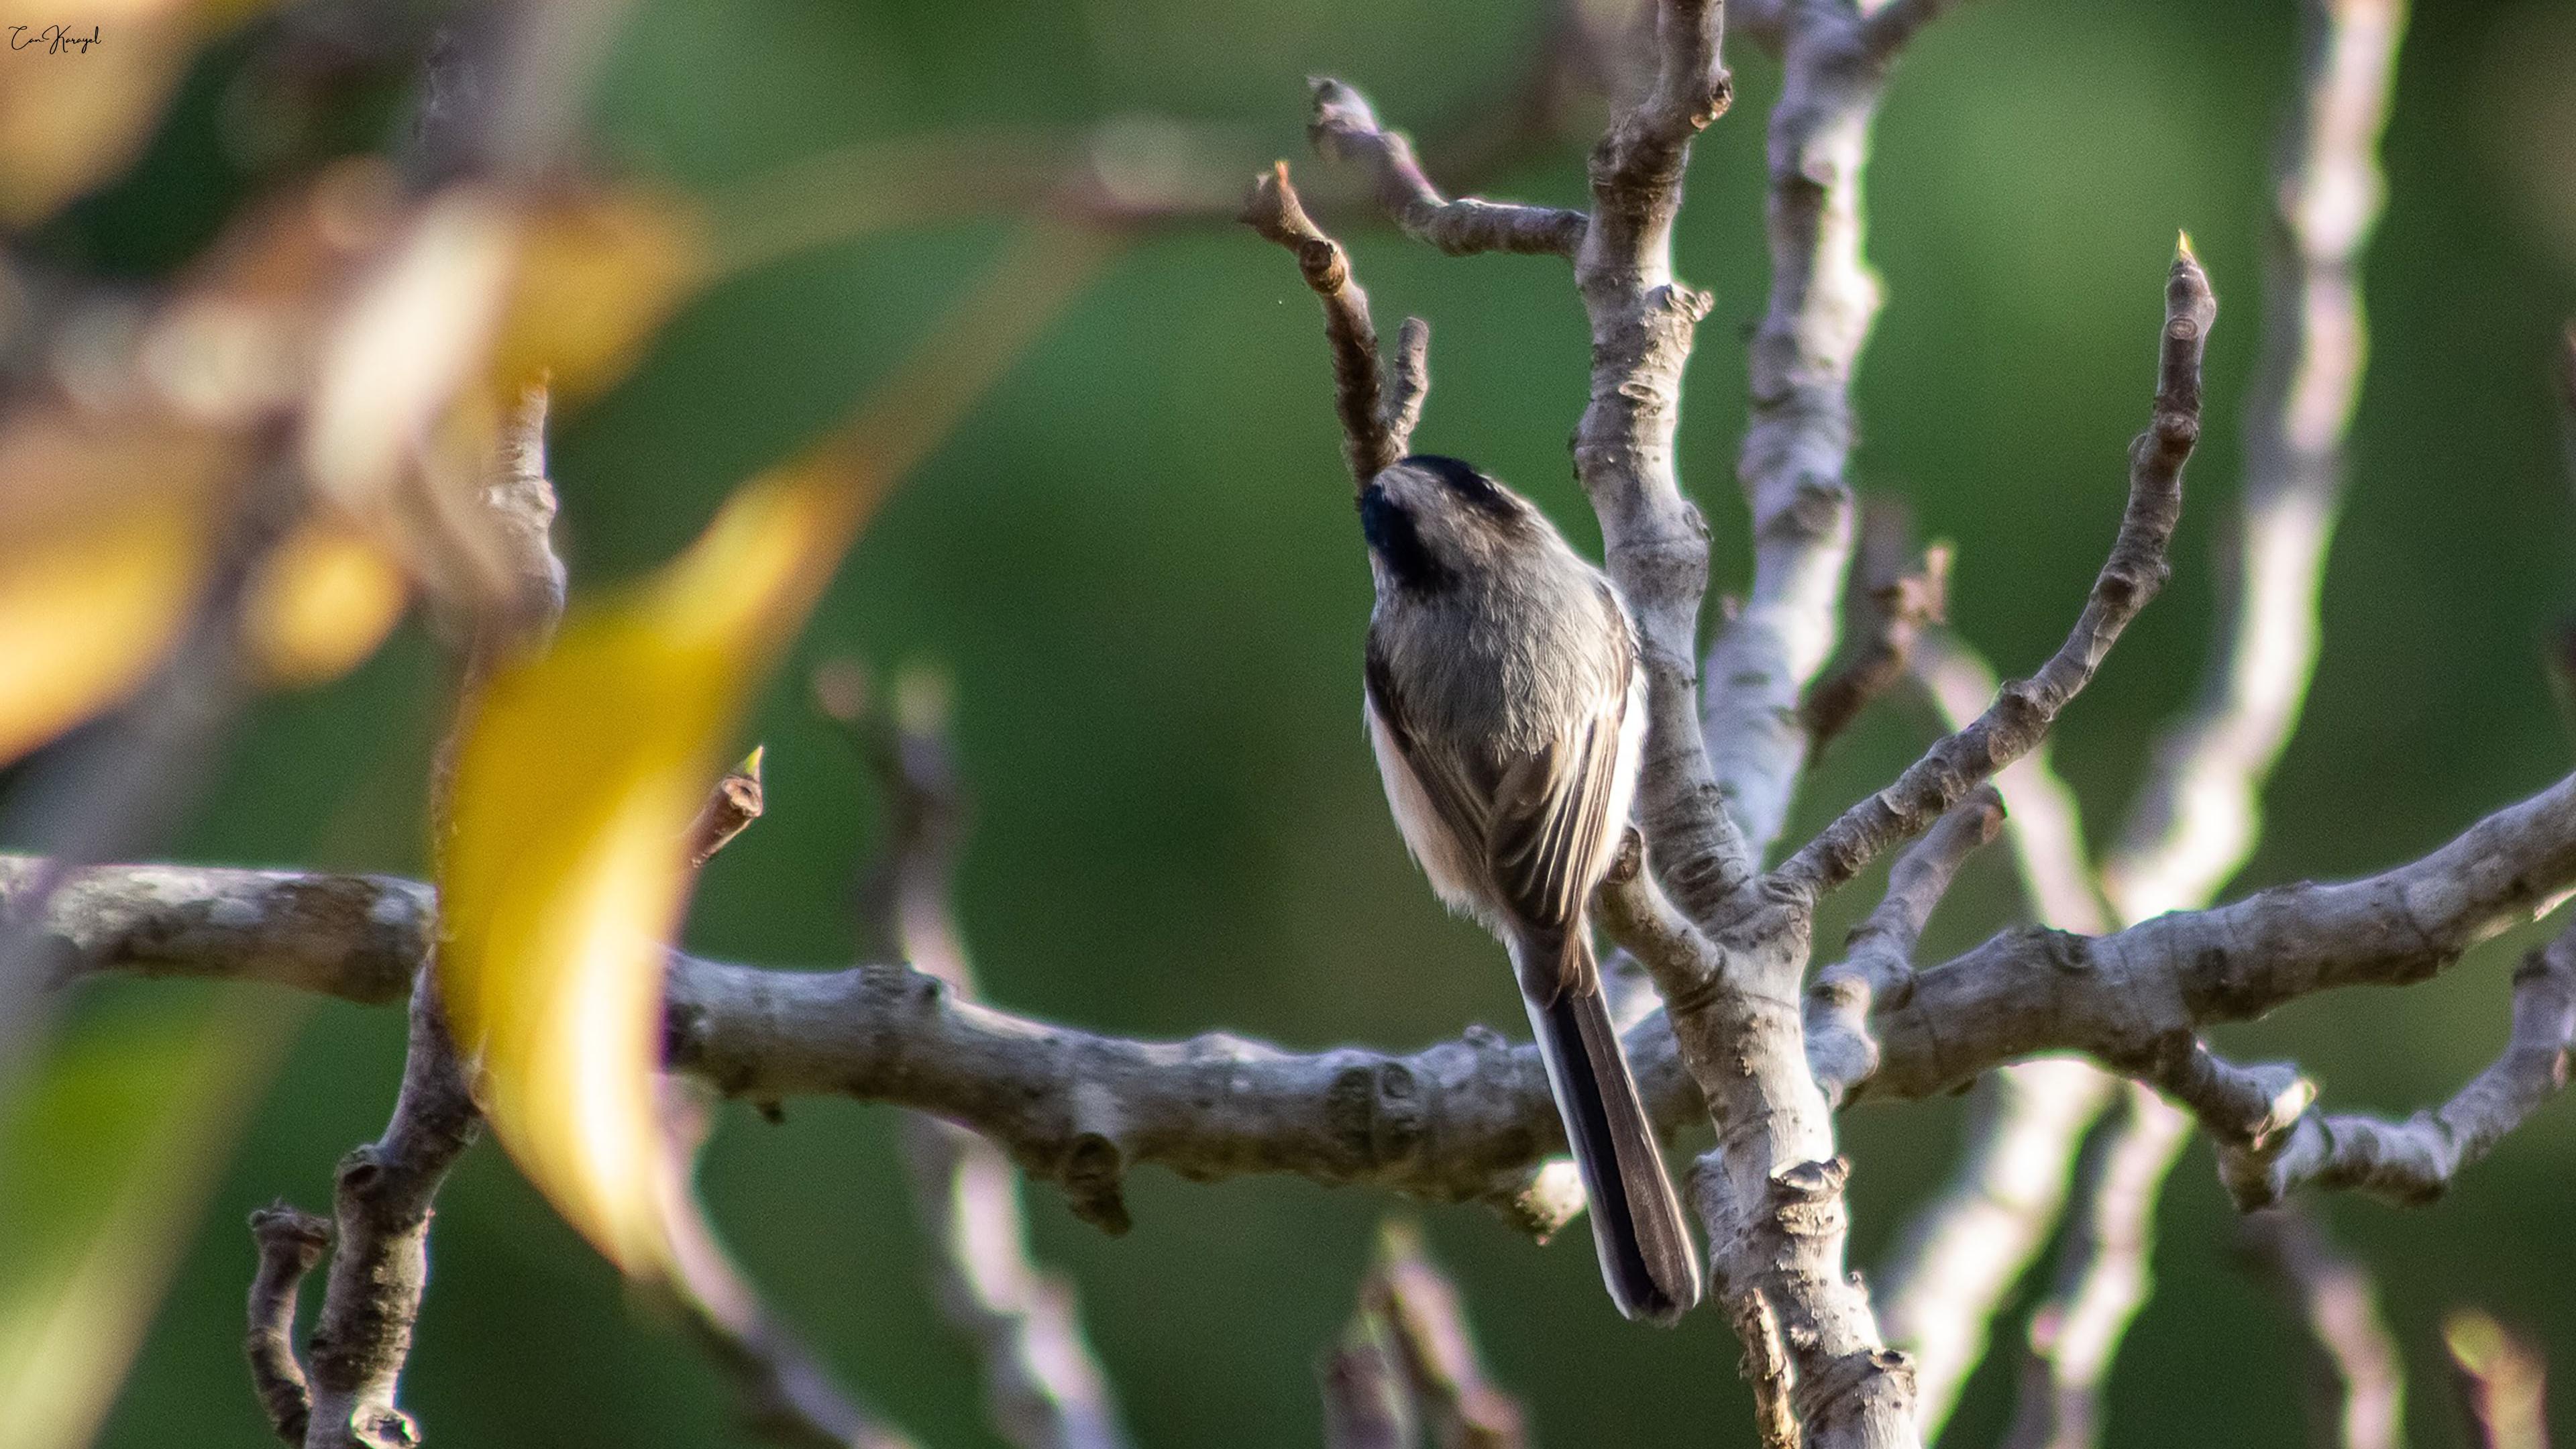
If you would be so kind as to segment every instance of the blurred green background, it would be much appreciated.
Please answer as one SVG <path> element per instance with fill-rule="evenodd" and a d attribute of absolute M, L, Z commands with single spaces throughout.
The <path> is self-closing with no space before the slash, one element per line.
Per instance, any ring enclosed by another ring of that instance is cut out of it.
<path fill-rule="evenodd" d="M 1518 1015 L 1491 943 L 1438 911 L 1391 829 L 1357 720 L 1367 577 L 1342 478 L 1316 310 L 1286 257 L 1235 227 L 1209 224 L 1148 237 L 1058 322 L 894 501 L 858 547 L 762 712 L 770 813 L 710 869 L 687 935 L 696 950 L 755 962 L 836 965 L 854 949 L 847 883 L 878 831 L 866 776 L 803 701 L 803 667 L 834 652 L 954 672 L 957 744 L 979 806 L 958 904 L 991 997 L 1015 1009 L 1111 1031 L 1174 1036 L 1218 1025 L 1291 1045 L 1414 1044 Z M 2124 444 L 2144 420 L 2165 257 L 2188 226 L 2221 292 L 2208 428 L 2170 588 L 2058 731 L 2055 756 L 2106 831 L 2138 774 L 2153 725 L 2186 699 L 2210 628 L 2210 554 L 2237 484 L 2238 404 L 2253 352 L 2268 159 L 2294 61 L 2294 6 L 2210 0 L 2135 5 L 1984 0 L 1925 33 L 1889 91 L 1868 183 L 1871 251 L 1891 298 L 1861 372 L 1856 483 L 1910 498 L 1927 530 L 1959 541 L 1954 619 L 2004 669 L 2027 668 L 2063 634 L 2118 517 Z M 2409 857 L 2569 767 L 2538 646 L 2576 596 L 2576 552 L 2550 367 L 2576 292 L 2576 5 L 2424 4 L 2405 46 L 2387 151 L 2392 203 L 2367 269 L 2375 357 L 2352 438 L 2352 496 L 2328 579 L 2326 648 L 2304 727 L 2270 791 L 2268 837 L 2241 886 L 2366 872 Z M 604 158 L 702 195 L 829 147 L 979 125 L 1066 131 L 1138 111 L 1239 128 L 1249 155 L 1298 158 L 1307 72 L 1353 79 L 1395 124 L 1426 126 L 1507 85 L 1538 36 L 1536 8 L 1391 0 L 1266 5 L 1130 0 L 982 5 L 653 0 L 636 11 L 592 100 Z M 558 417 L 555 463 L 576 590 L 648 568 L 692 535 L 735 481 L 818 431 L 900 358 L 1003 239 L 999 222 L 877 236 L 784 259 L 703 296 L 615 393 Z M 1135 1232 L 1112 1241 L 1033 1193 L 1037 1247 L 1079 1282 L 1092 1339 L 1144 1444 L 1313 1444 L 1313 1356 L 1338 1327 L 1387 1199 L 1271 1178 L 1197 1187 L 1147 1169 L 1131 1185 Z M 627 1312 L 617 1282 L 486 1144 L 445 1191 L 406 1398 L 433 1443 L 697 1445 L 735 1436 L 717 1379 L 668 1329 Z M 798 1100 L 777 1127 L 734 1107 L 704 1172 L 715 1216 L 749 1265 L 850 1382 L 933 1445 L 989 1444 L 971 1360 L 928 1303 L 887 1110 Z M 250 1209 L 278 1194 L 322 1206 L 336 1157 L 381 1129 L 401 1066 L 400 1013 L 266 996 L 251 1014 L 308 1013 L 224 1171 L 198 1193 L 203 1217 L 104 1434 L 110 1446 L 268 1443 L 238 1356 Z M 1660 1334 L 1615 1318 L 1580 1230 L 1541 1251 L 1472 1208 L 1420 1213 L 1464 1288 L 1494 1368 L 1556 1445 L 1746 1441 L 1735 1345 L 1714 1313 Z M 421 873 L 420 795 L 443 675 L 416 626 L 352 678 L 257 708 L 175 857 Z M 1426 448 L 1468 455 L 1536 496 L 1588 547 L 1598 536 L 1570 480 L 1565 443 L 1585 393 L 1585 329 L 1561 264 L 1524 258 L 1446 260 L 1370 226 L 1344 228 L 1383 320 L 1418 311 L 1434 324 Z M 2576 1111 L 2560 1103 L 2424 1212 L 2336 1200 L 2332 1222 L 2375 1265 L 2408 1357 L 2414 1439 L 2456 1442 L 2435 1327 L 2450 1306 L 2483 1305 L 2576 1365 L 2576 1252 L 2567 1236 Z M 2168 1192 L 2149 1305 L 2110 1387 L 2111 1444 L 2294 1442 L 2298 1340 L 2229 1256 L 2230 1213 L 2196 1144 Z M 1717 296 L 1688 383 L 1683 472 L 1715 523 L 1720 588 L 1741 586 L 1747 550 L 1731 468 L 1744 415 L 1742 336 L 1763 309 L 1762 134 L 1777 68 L 1738 43 L 1739 102 L 1699 146 L 1679 242 L 1681 273 Z M 2502 1042 L 2506 976 L 2526 931 L 2424 987 L 2308 1001 L 2224 1044 L 2302 1059 L 2336 1105 L 2405 1111 L 2448 1093 Z M 141 167 L 39 238 L 52 255 L 131 275 L 174 266 L 273 175 L 246 139 L 235 42 L 204 60 Z M 1866 1266 L 1950 1160 L 1957 1102 L 1856 1110 L 1856 1263 Z M 1930 734 L 1911 702 L 1876 710 L 1809 781 L 1807 825 L 1889 777 Z M 210 991 L 123 982 L 84 989 L 64 1030 L 65 1051 L 170 1039 L 154 1020 L 209 1009 Z M 2020 917 L 2000 852 L 1974 864 L 1931 943 L 1957 949 Z M 1954 1420 L 1952 1443 L 1991 1442 L 2010 1408 L 2017 1319 Z M 1587 138 L 1574 134 L 1488 189 L 1574 204 Z M 390 94 L 323 122 L 368 145 L 391 125 Z"/>

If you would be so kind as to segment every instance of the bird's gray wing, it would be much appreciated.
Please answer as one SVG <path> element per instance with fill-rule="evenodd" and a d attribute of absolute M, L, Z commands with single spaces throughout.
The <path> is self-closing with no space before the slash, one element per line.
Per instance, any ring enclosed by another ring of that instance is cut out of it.
<path fill-rule="evenodd" d="M 1372 708 L 1459 845 L 1461 857 L 1478 860 L 1491 823 L 1494 774 L 1489 762 L 1462 756 L 1453 744 L 1419 728 L 1418 712 L 1410 707 L 1375 634 L 1366 643 L 1363 680 Z"/>
<path fill-rule="evenodd" d="M 1372 699 L 1403 754 L 1451 827 L 1482 862 L 1500 905 L 1534 935 L 1556 946 L 1523 963 L 1526 969 L 1557 971 L 1556 980 L 1524 982 L 1545 1002 L 1558 992 L 1589 987 L 1590 953 L 1561 950 L 1565 935 L 1579 929 L 1605 833 L 1617 827 L 1607 819 L 1635 660 L 1624 617 L 1604 591 L 1604 605 L 1613 640 L 1605 666 L 1591 682 L 1568 731 L 1537 751 L 1463 754 L 1457 747 L 1408 727 L 1401 692 L 1375 651 L 1370 654 L 1367 679 Z"/>
<path fill-rule="evenodd" d="M 1547 748 L 1511 763 L 1496 793 L 1487 839 L 1488 860 L 1497 890 L 1522 920 L 1547 932 L 1578 929 L 1607 832 L 1617 827 L 1608 818 L 1627 703 L 1626 667 L 1615 680 L 1603 680 L 1574 727 Z"/>

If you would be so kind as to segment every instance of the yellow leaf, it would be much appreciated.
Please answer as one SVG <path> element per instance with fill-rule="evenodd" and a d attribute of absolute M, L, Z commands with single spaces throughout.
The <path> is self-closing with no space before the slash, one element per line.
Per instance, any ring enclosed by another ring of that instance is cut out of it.
<path fill-rule="evenodd" d="M 340 520 L 316 517 L 301 524 L 263 560 L 246 599 L 241 628 L 253 666 L 265 683 L 283 687 L 306 687 L 335 679 L 372 655 L 400 619 L 408 601 L 407 581 L 398 563 L 368 537 Z"/>
<path fill-rule="evenodd" d="M 219 490 L 214 485 L 229 469 L 232 447 L 205 434 L 140 427 L 94 433 L 48 417 L 23 421 L 0 437 L 0 763 L 13 759 L 120 700 L 141 682 L 174 645 L 204 582 Z"/>
<path fill-rule="evenodd" d="M 529 208 L 522 230 L 518 265 L 493 355 L 493 386 L 506 398 L 534 377 L 544 376 L 559 397 L 580 397 L 605 389 L 626 372 L 651 336 L 708 274 L 703 222 L 684 200 L 631 188 L 555 197 Z"/>
<path fill-rule="evenodd" d="M 35 0 L 0 0 L 0 223 L 22 226 L 36 222 L 76 196 L 124 170 L 141 150 L 195 51 L 211 35 L 266 6 L 234 0 L 192 4 L 182 0 L 108 0 L 71 9 Z"/>
<path fill-rule="evenodd" d="M 689 829 L 725 759 L 725 746 L 753 690 L 800 627 L 836 561 L 891 482 L 915 465 L 1121 243 L 1112 235 L 1038 224 L 1007 247 L 989 275 L 834 438 L 740 489 L 690 550 L 618 602 L 574 615 L 547 654 L 499 670 L 474 702 L 457 757 L 448 832 L 440 854 L 442 929 L 439 986 L 458 1044 L 477 1065 L 478 1099 L 504 1148 L 573 1226 L 630 1275 L 670 1281 L 678 1233 L 704 1232 L 688 1221 L 657 1099 L 664 950 L 685 905 Z"/>
<path fill-rule="evenodd" d="M 548 654 L 498 672 L 476 702 L 454 776 L 453 827 L 440 869 L 444 935 L 439 981 L 459 1045 L 479 1066 L 478 1095 L 501 1143 L 575 1228 L 630 1275 L 667 1276 L 669 1155 L 652 1088 L 659 1055 L 662 949 L 678 922 L 688 883 L 684 840 L 751 692 L 801 623 L 876 490 L 847 475 L 848 454 L 824 452 L 745 485 L 689 550 L 625 599 L 572 619 Z"/>

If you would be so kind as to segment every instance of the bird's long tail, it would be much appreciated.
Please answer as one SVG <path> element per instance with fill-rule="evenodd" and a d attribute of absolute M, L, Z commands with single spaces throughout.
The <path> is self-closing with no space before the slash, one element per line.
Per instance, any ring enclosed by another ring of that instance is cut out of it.
<path fill-rule="evenodd" d="M 1555 954 L 1556 961 L 1521 960 L 1523 999 L 1545 1062 L 1556 1105 L 1588 1196 L 1594 1238 L 1605 1284 L 1624 1317 L 1668 1324 L 1695 1305 L 1700 1297 L 1700 1264 L 1615 1030 L 1586 933 L 1578 924 L 1561 942 L 1525 943 L 1520 955 Z"/>

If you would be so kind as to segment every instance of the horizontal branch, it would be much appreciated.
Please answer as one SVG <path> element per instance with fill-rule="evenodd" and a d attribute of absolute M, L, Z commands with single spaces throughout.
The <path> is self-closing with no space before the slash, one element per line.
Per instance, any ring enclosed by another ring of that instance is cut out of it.
<path fill-rule="evenodd" d="M 1120 1180 L 1137 1163 L 1158 1164 L 1195 1181 L 1271 1171 L 1383 1187 L 1431 1201 L 1485 1201 L 1541 1231 L 1562 1224 L 1566 1208 L 1528 1209 L 1529 1167 L 1564 1146 L 1537 1052 L 1480 1028 L 1404 1056 L 1354 1047 L 1299 1054 L 1222 1033 L 1166 1043 L 1091 1034 L 955 999 L 935 979 L 896 965 L 803 973 L 674 956 L 668 986 L 671 1064 L 756 1101 L 822 1093 L 899 1104 L 959 1122 L 999 1142 L 1028 1173 L 1063 1186 L 1082 1215 L 1113 1231 L 1126 1225 Z M 2429 856 L 2358 883 L 2284 886 L 2221 908 L 2164 916 L 2098 939 L 2038 929 L 2009 932 L 1915 977 L 1912 996 L 1876 1015 L 1881 1064 L 1852 1097 L 1919 1097 L 1952 1089 L 1996 1064 L 2079 1050 L 2135 1077 L 2164 1081 L 2210 1023 L 2248 1019 L 2314 991 L 2429 978 L 2477 942 L 2544 911 L 2576 883 L 2576 775 L 2477 824 Z M 114 866 L 84 871 L 51 898 L 40 926 L 58 977 L 115 971 L 270 982 L 376 1004 L 396 1000 L 430 947 L 430 888 L 393 878 L 173 866 Z M 1660 1012 L 1630 1028 L 1625 1043 L 1651 1117 L 1667 1132 L 1705 1112 Z M 1642 930 L 1689 931 L 1674 909 L 1623 923 L 1617 889 L 1602 894 L 1605 923 L 1624 940 Z M 34 863 L 0 855 L 0 910 Z"/>
<path fill-rule="evenodd" d="M 2436 975 L 2478 942 L 2549 911 L 2576 883 L 2576 775 L 2533 797 L 2498 812 L 2418 861 L 2353 883 L 2286 885 L 2207 911 L 2169 913 L 2099 938 L 2034 928 L 2006 932 L 1942 966 L 1918 973 L 1913 998 L 1879 1017 L 1882 1068 L 1855 1096 L 1921 1097 L 1950 1089 L 1995 1065 L 2049 1052 L 2082 1051 L 2134 1077 L 2162 1081 L 2173 1075 L 2169 1059 L 2195 1051 L 2200 1027 L 2256 1018 L 2298 997 L 2351 985 L 2411 983 Z"/>
<path fill-rule="evenodd" d="M 2576 935 L 2563 934 L 2548 946 L 2530 953 L 2513 977 L 2511 1037 L 2500 1056 L 2447 1103 L 2402 1122 L 2304 1109 L 2279 1133 L 2237 1132 L 2203 1114 L 2219 1138 L 2222 1176 L 2241 1209 L 2271 1206 L 2295 1188 L 2309 1184 L 2364 1190 L 2404 1202 L 2421 1203 L 2440 1197 L 2460 1170 L 2480 1159 L 2567 1083 L 2569 1043 L 2576 1037 Z M 2262 1068 L 2224 1068 L 2254 1091 L 2269 1085 L 2274 1073 Z M 2290 1089 L 2303 1104 L 2315 1094 L 2302 1080 Z"/>

